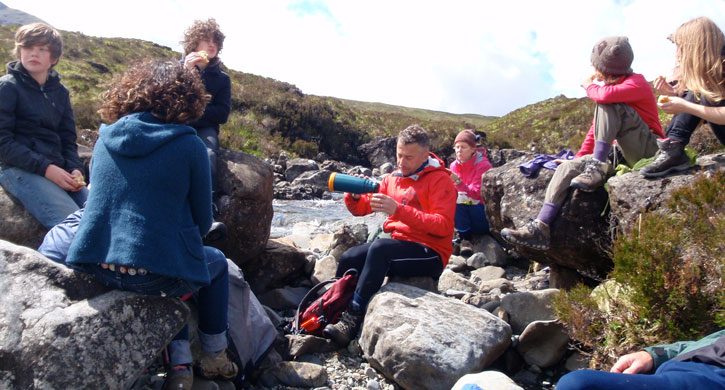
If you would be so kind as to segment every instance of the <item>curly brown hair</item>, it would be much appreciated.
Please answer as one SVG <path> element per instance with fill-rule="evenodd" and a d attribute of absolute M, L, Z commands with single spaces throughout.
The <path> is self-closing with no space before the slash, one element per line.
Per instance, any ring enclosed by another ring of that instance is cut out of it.
<path fill-rule="evenodd" d="M 15 43 L 14 53 L 17 60 L 20 60 L 20 48 L 27 47 L 47 45 L 50 49 L 51 59 L 55 62 L 51 65 L 54 66 L 61 56 L 63 43 L 60 33 L 52 27 L 43 23 L 32 23 L 19 27 L 16 31 L 14 39 Z"/>
<path fill-rule="evenodd" d="M 99 111 L 103 120 L 109 124 L 128 114 L 147 111 L 159 119 L 167 123 L 186 124 L 201 117 L 210 98 L 198 73 L 187 69 L 177 62 L 167 61 L 150 61 L 136 65 L 115 80 L 109 90 L 103 93 L 102 98 L 103 102 Z"/>
<path fill-rule="evenodd" d="M 180 42 L 182 44 L 185 56 L 186 55 L 196 50 L 199 42 L 204 39 L 208 39 L 213 40 L 217 47 L 220 53 L 222 49 L 225 36 L 221 31 L 218 24 L 214 18 L 210 18 L 205 21 L 197 20 L 184 32 L 184 40 Z"/>

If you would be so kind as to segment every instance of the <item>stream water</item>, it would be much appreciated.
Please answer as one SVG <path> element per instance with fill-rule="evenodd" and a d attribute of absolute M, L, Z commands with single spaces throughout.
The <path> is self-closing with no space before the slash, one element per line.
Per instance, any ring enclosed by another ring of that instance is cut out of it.
<path fill-rule="evenodd" d="M 375 213 L 362 217 L 356 217 L 350 214 L 344 204 L 343 194 L 333 193 L 332 199 L 326 200 L 273 200 L 274 214 L 271 227 L 270 238 L 277 238 L 292 235 L 302 235 L 310 237 L 320 234 L 333 233 L 342 226 L 363 223 L 367 225 L 369 230 L 376 229 L 386 217 L 383 213 Z"/>

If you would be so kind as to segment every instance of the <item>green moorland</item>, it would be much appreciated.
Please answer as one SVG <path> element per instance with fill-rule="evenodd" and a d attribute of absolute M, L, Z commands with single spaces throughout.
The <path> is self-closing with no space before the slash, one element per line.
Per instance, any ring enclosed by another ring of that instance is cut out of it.
<path fill-rule="evenodd" d="M 308 95 L 292 84 L 230 69 L 226 69 L 232 80 L 232 113 L 228 122 L 221 128 L 222 147 L 239 150 L 263 157 L 285 150 L 296 156 L 313 157 L 322 151 L 332 158 L 352 163 L 366 163 L 365 159 L 356 151 L 358 146 L 378 136 L 393 135 L 410 124 L 418 123 L 432 133 L 434 151 L 446 157 L 452 153 L 452 141 L 458 131 L 464 128 L 472 128 L 488 133 L 488 147 L 509 147 L 526 150 L 532 142 L 536 142 L 538 151 L 552 153 L 564 148 L 576 149 L 591 122 L 591 103 L 586 99 L 570 99 L 562 96 L 522 108 L 500 118 L 471 114 L 462 115 L 382 104 Z M 180 58 L 180 53 L 151 42 L 135 39 L 91 37 L 80 33 L 63 31 L 64 54 L 57 68 L 70 92 L 78 127 L 84 129 L 97 129 L 101 121 L 97 112 L 100 94 L 106 89 L 113 77 L 138 62 L 149 59 L 174 60 Z M 0 60 L 7 62 L 12 60 L 13 36 L 16 26 L 0 26 Z"/>

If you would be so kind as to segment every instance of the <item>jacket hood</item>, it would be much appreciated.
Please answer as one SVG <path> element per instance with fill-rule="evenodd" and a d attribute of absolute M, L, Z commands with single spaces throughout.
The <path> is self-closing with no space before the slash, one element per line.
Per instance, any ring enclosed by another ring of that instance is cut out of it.
<path fill-rule="evenodd" d="M 181 136 L 190 134 L 195 136 L 196 132 L 191 126 L 164 123 L 148 112 L 130 114 L 109 125 L 102 124 L 99 130 L 99 140 L 112 152 L 123 156 L 134 157 L 146 156 L 167 143 Z"/>
<path fill-rule="evenodd" d="M 12 74 L 30 87 L 37 88 L 39 91 L 41 88 L 37 81 L 29 74 L 20 61 L 13 61 L 6 64 L 6 70 L 8 74 Z M 60 85 L 60 74 L 53 68 L 51 68 L 47 79 L 42 89 L 48 89 Z"/>
<path fill-rule="evenodd" d="M 400 169 L 396 169 L 392 174 L 393 176 L 398 177 L 407 177 L 416 180 L 428 173 L 439 170 L 446 170 L 444 162 L 436 155 L 432 152 L 429 152 L 428 159 L 424 164 L 423 168 L 412 174 L 407 176 L 405 176 L 401 173 Z"/>

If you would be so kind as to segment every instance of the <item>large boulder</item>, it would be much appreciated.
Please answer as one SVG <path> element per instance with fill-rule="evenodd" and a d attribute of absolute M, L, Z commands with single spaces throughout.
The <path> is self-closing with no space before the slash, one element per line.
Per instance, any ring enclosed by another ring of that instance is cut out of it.
<path fill-rule="evenodd" d="M 458 300 L 441 296 L 415 287 L 396 283 L 388 283 L 374 297 L 368 306 L 365 321 L 359 343 L 366 359 L 375 368 L 405 389 L 449 389 L 464 374 L 481 371 L 499 357 L 510 345 L 511 329 L 508 324 L 485 311 L 463 303 Z"/>
<path fill-rule="evenodd" d="M 550 249 L 545 251 L 517 246 L 515 250 L 525 257 L 546 264 L 554 264 L 577 270 L 582 275 L 597 278 L 603 277 L 612 267 L 612 262 L 608 254 L 611 243 L 608 233 L 609 226 L 607 213 L 602 214 L 607 208 L 608 195 L 603 187 L 591 193 L 572 189 L 551 227 L 551 240 Z M 554 171 L 542 168 L 535 177 L 524 176 L 519 169 L 519 165 L 533 158 L 533 154 L 527 154 L 499 167 L 490 169 L 482 176 L 482 195 L 492 233 L 499 237 L 502 228 L 520 228 L 536 217 L 543 203 L 546 190 Z"/>
<path fill-rule="evenodd" d="M 244 269 L 244 264 L 255 258 L 263 252 L 269 237 L 273 212 L 273 188 L 274 178 L 271 166 L 258 158 L 243 152 L 221 149 L 219 153 L 218 169 L 219 181 L 219 190 L 223 194 L 220 209 L 221 216 L 220 220 L 226 224 L 228 231 L 226 240 L 214 245 L 224 252 L 227 257 Z"/>
<path fill-rule="evenodd" d="M 291 182 L 293 181 L 304 172 L 309 171 L 315 171 L 320 169 L 316 161 L 308 159 L 297 158 L 291 160 L 287 163 L 287 167 L 285 173 L 285 177 L 287 181 Z"/>
<path fill-rule="evenodd" d="M 251 262 L 242 268 L 252 289 L 256 294 L 260 295 L 269 290 L 276 288 L 280 288 L 304 275 L 304 267 L 306 263 L 305 254 L 291 241 L 284 238 L 278 239 L 270 239 L 267 243 L 266 249 L 257 259 L 257 261 Z"/>
<path fill-rule="evenodd" d="M 375 167 L 379 167 L 386 163 L 396 164 L 396 152 L 397 138 L 388 136 L 380 136 L 369 142 L 358 147 L 359 152 L 366 157 L 371 166 Z"/>
<path fill-rule="evenodd" d="M 304 172 L 292 181 L 291 186 L 302 186 L 309 185 L 315 189 L 315 193 L 317 197 L 321 197 L 324 192 L 329 190 L 328 183 L 331 171 L 327 170 L 319 170 L 315 171 L 308 171 Z"/>
<path fill-rule="evenodd" d="M 0 239 L 9 241 L 16 244 L 33 248 L 37 248 L 42 241 L 47 229 L 34 218 L 17 199 L 13 197 L 0 185 L 0 226 Z"/>
<path fill-rule="evenodd" d="M 110 290 L 95 281 L 92 277 L 51 261 L 33 250 L 0 240 L 0 349 L 0 388 L 9 390 L 36 388 L 59 389 L 129 389 L 134 381 L 157 357 L 160 351 L 185 324 L 190 311 L 179 299 L 147 297 L 117 290 Z"/>
<path fill-rule="evenodd" d="M 691 186 L 696 177 L 694 173 L 699 172 L 707 173 L 725 167 L 725 153 L 706 155 L 698 158 L 696 167 L 690 170 L 673 174 L 660 178 L 650 179 L 637 174 L 630 174 L 612 177 L 608 181 L 610 197 L 611 213 L 618 226 L 624 231 L 628 231 L 637 224 L 639 216 L 644 212 L 657 209 L 669 199 L 671 191 L 681 187 Z"/>

